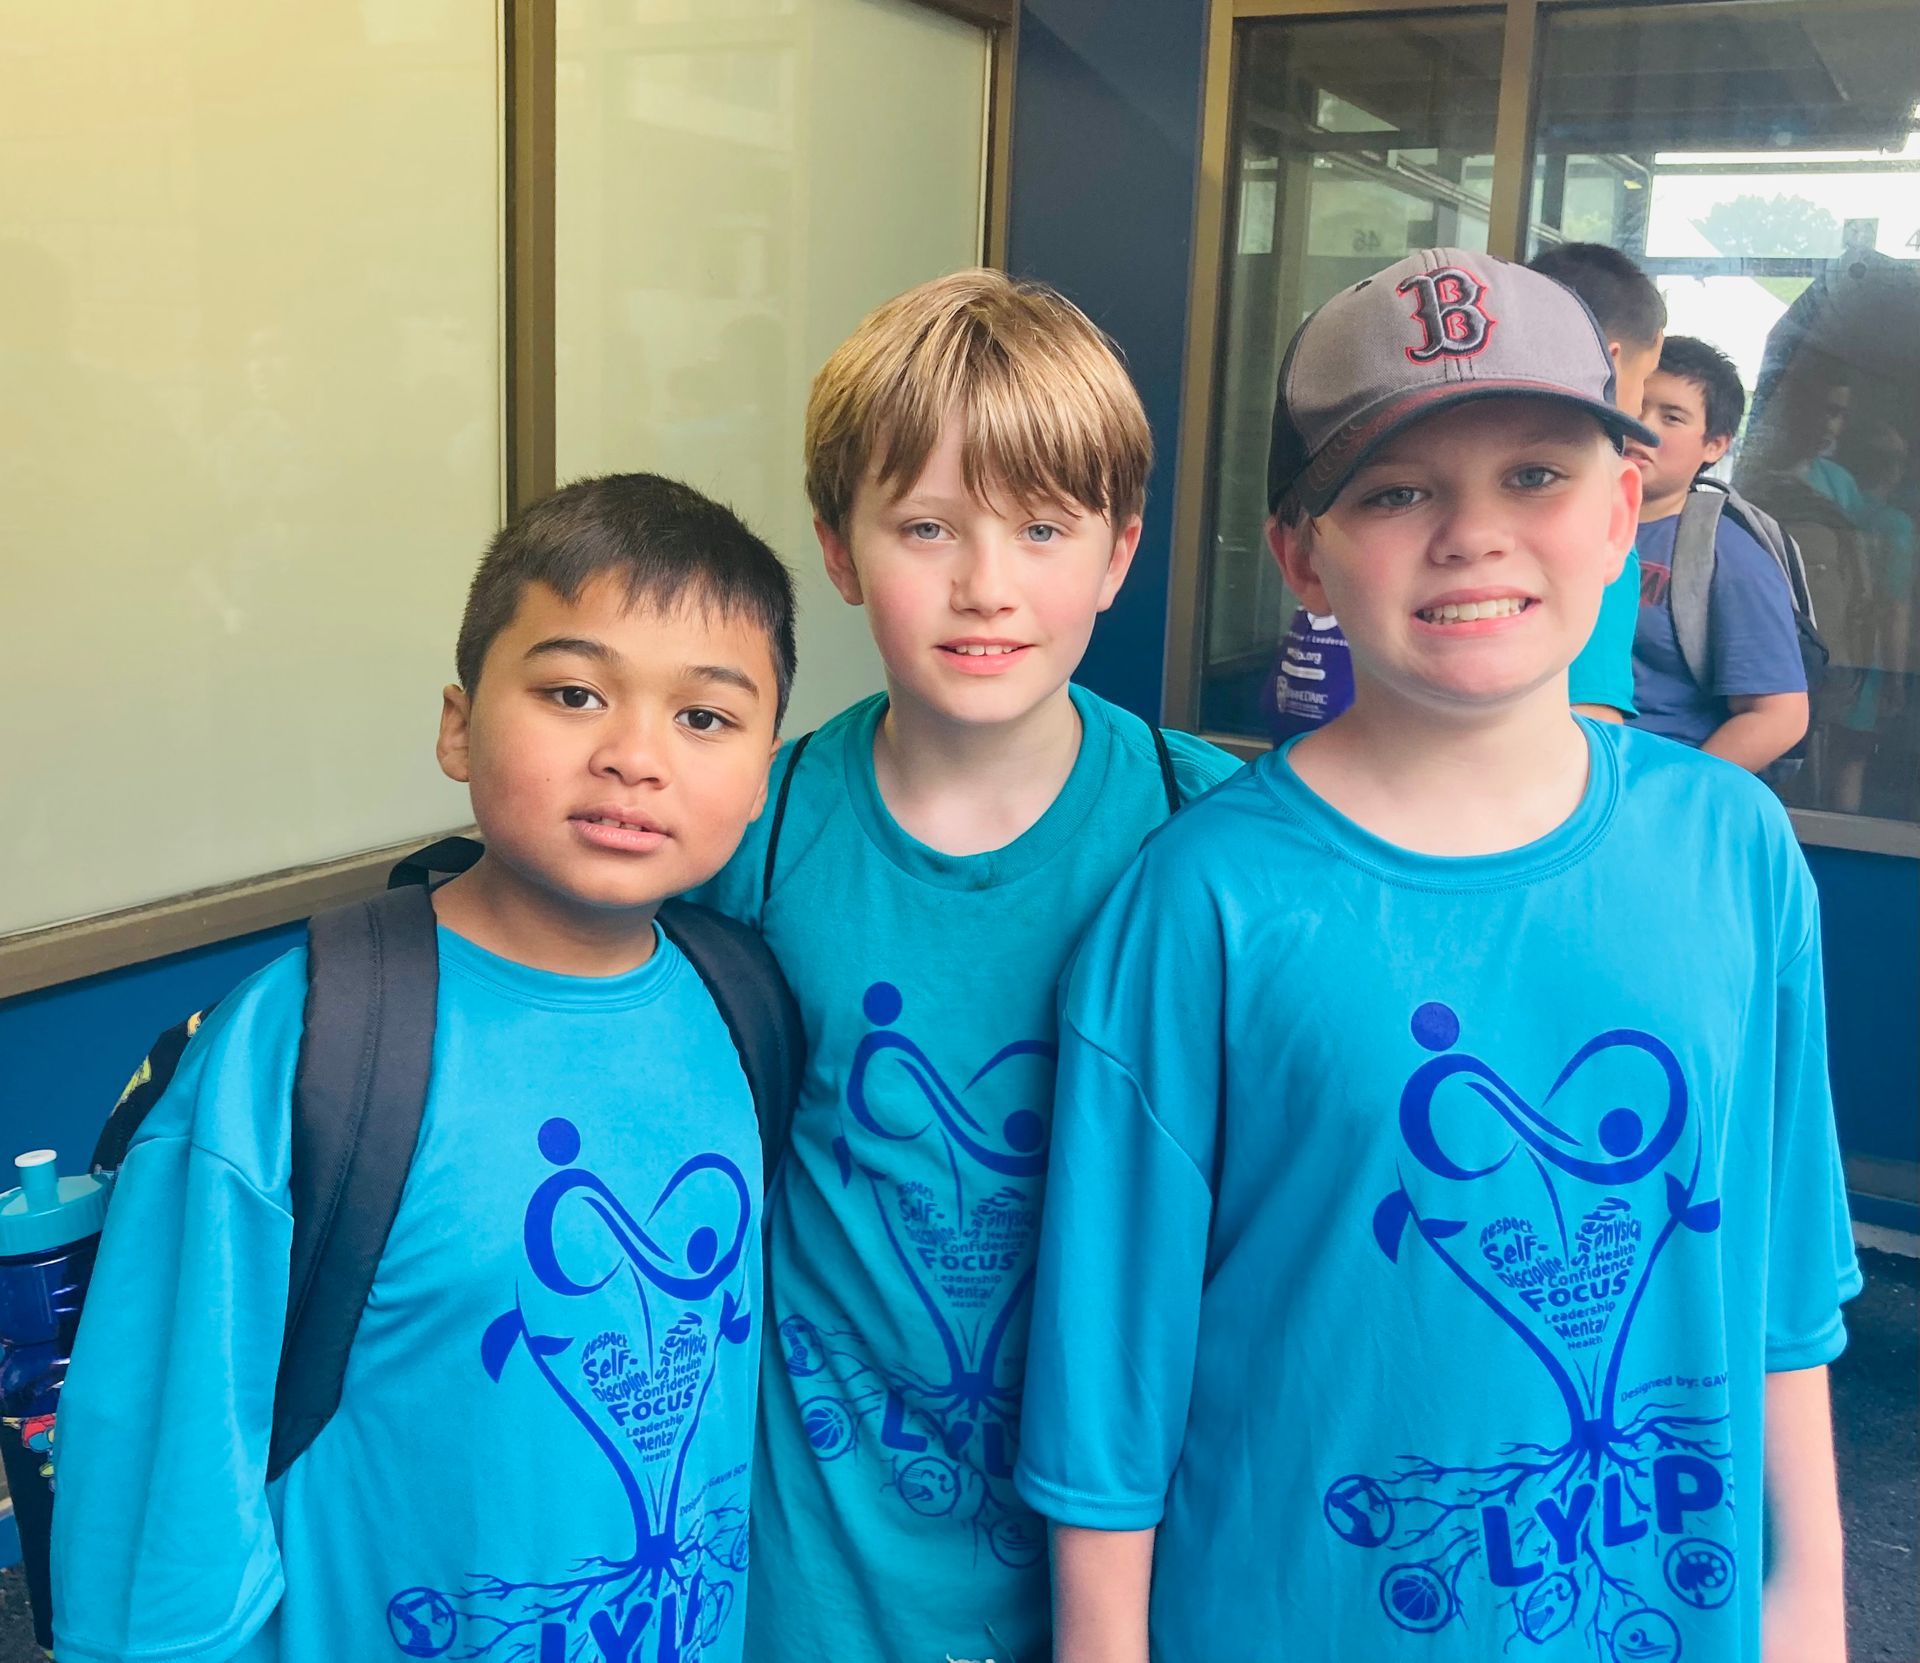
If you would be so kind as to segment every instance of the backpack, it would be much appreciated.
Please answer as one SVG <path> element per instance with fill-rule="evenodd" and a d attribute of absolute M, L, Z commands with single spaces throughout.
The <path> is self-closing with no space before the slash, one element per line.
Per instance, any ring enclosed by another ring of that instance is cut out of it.
<path fill-rule="evenodd" d="M 787 810 L 793 779 L 807 745 L 814 736 L 814 731 L 810 731 L 795 741 L 788 766 L 783 776 L 770 820 L 762 877 L 761 899 L 763 908 L 772 897 L 778 846 Z M 1156 725 L 1149 725 L 1170 817 L 1183 806 L 1184 799 L 1164 730 Z"/>
<path fill-rule="evenodd" d="M 1823 678 L 1831 654 L 1818 629 L 1803 554 L 1796 540 L 1773 518 L 1721 481 L 1705 478 L 1696 481 L 1680 512 L 1672 555 L 1669 600 L 1682 659 L 1698 686 L 1711 687 L 1709 640 L 1710 589 L 1717 558 L 1717 533 L 1723 512 L 1767 550 L 1788 580 L 1803 669 L 1810 696 Z"/>
<path fill-rule="evenodd" d="M 293 1094 L 290 1196 L 293 1228 L 288 1307 L 275 1399 L 267 1477 L 278 1478 L 311 1443 L 338 1406 L 348 1355 L 392 1226 L 418 1139 L 431 1072 L 438 983 L 437 927 L 427 886 L 432 874 L 463 872 L 480 858 L 481 844 L 450 837 L 415 853 L 394 868 L 385 895 L 316 914 L 308 924 L 308 989 Z M 769 1184 L 785 1147 L 806 1051 L 797 1004 L 763 940 L 748 927 L 690 902 L 663 902 L 655 921 L 699 973 L 728 1027 L 753 1096 Z M 208 1013 L 203 1010 L 161 1035 L 113 1111 L 94 1151 L 95 1171 L 117 1171 L 135 1132 L 173 1077 L 188 1040 Z"/>

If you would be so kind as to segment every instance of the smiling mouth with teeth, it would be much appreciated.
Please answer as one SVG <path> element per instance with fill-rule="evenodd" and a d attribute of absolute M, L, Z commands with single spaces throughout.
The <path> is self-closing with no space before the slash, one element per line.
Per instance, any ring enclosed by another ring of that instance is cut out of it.
<path fill-rule="evenodd" d="M 1457 604 L 1450 604 L 1418 610 L 1416 614 L 1422 621 L 1432 624 L 1470 622 L 1518 615 L 1536 604 L 1530 599 L 1519 597 L 1505 597 L 1497 599 Z"/>
<path fill-rule="evenodd" d="M 942 649 L 963 656 L 979 657 L 986 656 L 1001 656 L 1022 649 L 1017 645 L 955 644 Z"/>
<path fill-rule="evenodd" d="M 625 830 L 639 832 L 655 831 L 659 829 L 649 824 L 640 822 L 632 822 L 604 816 L 578 816 L 583 823 L 603 825 Z"/>

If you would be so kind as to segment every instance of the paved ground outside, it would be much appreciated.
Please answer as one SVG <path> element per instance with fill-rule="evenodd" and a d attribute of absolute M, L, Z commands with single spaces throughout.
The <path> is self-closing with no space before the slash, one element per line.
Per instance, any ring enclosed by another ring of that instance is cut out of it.
<path fill-rule="evenodd" d="M 1850 1663 L 1920 1663 L 1920 1578 L 1916 1577 L 1916 1546 L 1920 1544 L 1920 1260 L 1874 1251 L 1860 1254 L 1868 1286 L 1848 1311 L 1850 1346 L 1834 1370 L 1836 1439 L 1847 1533 Z M 0 1572 L 0 1663 L 46 1663 L 35 1643 L 23 1583 L 17 1570 Z"/>

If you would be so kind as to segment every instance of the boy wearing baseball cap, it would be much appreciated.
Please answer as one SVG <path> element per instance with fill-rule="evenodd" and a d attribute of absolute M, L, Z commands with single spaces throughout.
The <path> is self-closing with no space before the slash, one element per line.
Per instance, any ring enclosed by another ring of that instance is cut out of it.
<path fill-rule="evenodd" d="M 1843 1657 L 1840 1542 L 1824 1369 L 1845 1343 L 1839 1306 L 1858 1289 L 1827 1084 L 1815 891 L 1782 809 L 1750 775 L 1691 750 L 1569 712 L 1565 674 L 1634 538 L 1641 481 L 1619 446 L 1645 432 L 1613 405 L 1606 343 L 1578 297 L 1524 268 L 1461 250 L 1425 250 L 1332 299 L 1300 328 L 1282 368 L 1275 431 L 1284 566 L 1297 594 L 1345 624 L 1356 664 L 1353 708 L 1230 779 L 1154 836 L 1097 917 L 1064 981 L 1060 1070 L 1017 1486 L 1053 1523 L 1059 1663 L 1260 1657 L 1734 1663 L 1767 1660 Z M 1653 966 L 1691 966 L 1684 999 Z"/>

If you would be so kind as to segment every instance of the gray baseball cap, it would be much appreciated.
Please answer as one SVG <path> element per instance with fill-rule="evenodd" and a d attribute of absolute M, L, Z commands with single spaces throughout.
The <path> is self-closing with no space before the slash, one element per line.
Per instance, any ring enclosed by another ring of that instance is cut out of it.
<path fill-rule="evenodd" d="M 1334 296 L 1308 317 L 1295 334 L 1281 367 L 1271 437 L 1267 480 L 1269 512 L 1290 487 L 1314 516 L 1325 512 L 1364 461 L 1388 439 L 1416 420 L 1458 403 L 1494 397 L 1531 396 L 1571 405 L 1594 415 L 1618 447 L 1628 437 L 1647 447 L 1658 446 L 1655 434 L 1613 404 L 1614 373 L 1605 338 L 1587 305 L 1568 288 L 1523 266 L 1480 253 L 1441 247 L 1420 251 Z"/>

